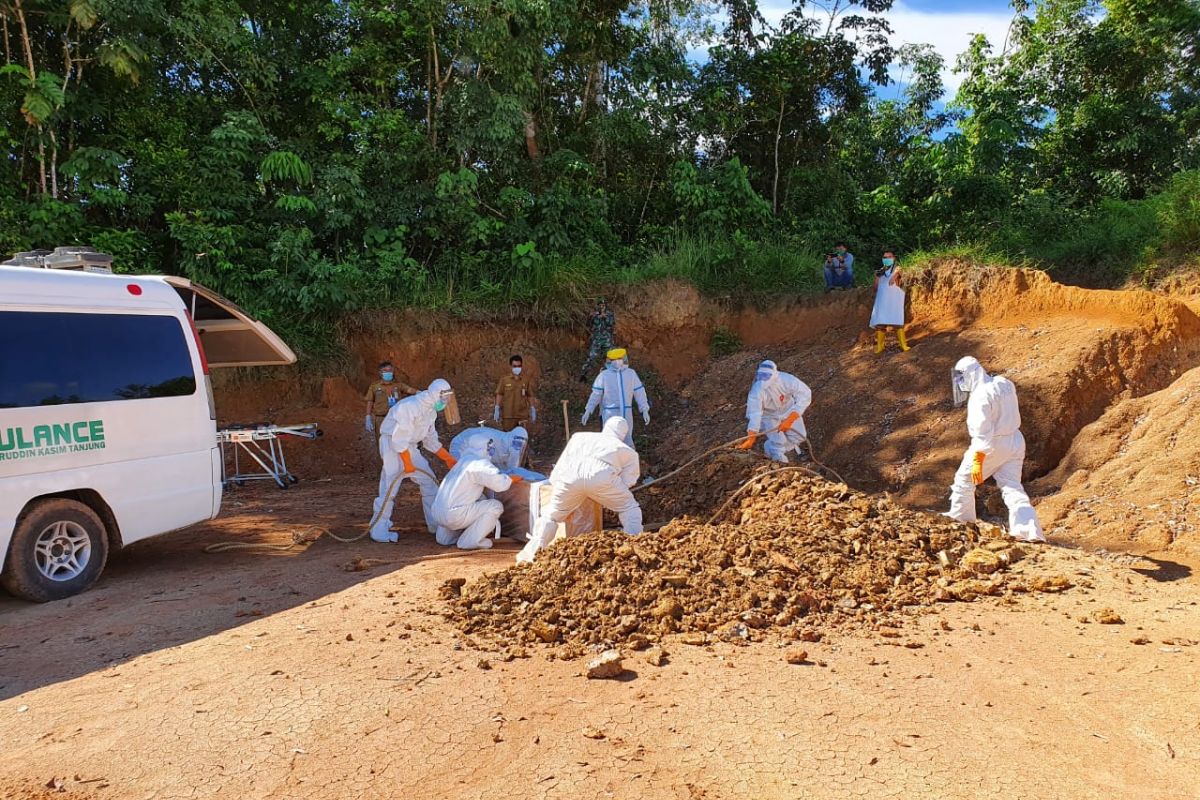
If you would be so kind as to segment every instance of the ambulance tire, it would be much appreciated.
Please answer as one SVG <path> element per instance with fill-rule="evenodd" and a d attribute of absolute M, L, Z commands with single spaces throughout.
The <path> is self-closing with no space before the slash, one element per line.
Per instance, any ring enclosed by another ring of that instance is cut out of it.
<path fill-rule="evenodd" d="M 36 602 L 46 602 L 63 599 L 84 591 L 94 584 L 103 570 L 107 559 L 109 544 L 104 525 L 98 515 L 84 503 L 62 498 L 52 498 L 36 502 L 27 508 L 18 520 L 0 579 L 0 584 L 14 596 Z M 36 547 L 39 540 L 57 523 L 64 523 L 63 527 L 75 539 L 78 568 L 68 579 L 58 580 L 49 577 L 39 568 Z M 79 547 L 85 535 L 86 545 Z"/>

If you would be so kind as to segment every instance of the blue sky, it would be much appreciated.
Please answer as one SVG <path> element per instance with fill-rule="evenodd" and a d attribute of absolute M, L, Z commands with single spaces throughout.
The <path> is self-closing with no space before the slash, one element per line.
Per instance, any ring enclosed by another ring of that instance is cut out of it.
<path fill-rule="evenodd" d="M 961 81 L 961 76 L 954 75 L 952 71 L 957 55 L 966 50 L 973 33 L 984 33 L 998 51 L 1002 44 L 1014 13 L 1006 0 L 897 0 L 886 15 L 893 28 L 893 46 L 897 46 L 907 43 L 929 43 L 944 57 L 946 67 L 942 77 L 947 89 L 947 100 L 952 97 Z M 792 8 L 791 0 L 760 0 L 760 10 L 769 21 L 775 23 Z M 880 89 L 879 94 L 884 97 L 894 96 L 896 86 Z"/>

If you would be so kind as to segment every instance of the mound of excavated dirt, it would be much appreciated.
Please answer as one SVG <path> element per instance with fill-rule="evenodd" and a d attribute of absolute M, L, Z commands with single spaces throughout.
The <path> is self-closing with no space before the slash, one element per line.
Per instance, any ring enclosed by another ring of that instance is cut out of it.
<path fill-rule="evenodd" d="M 764 477 L 740 503 L 740 524 L 704 525 L 678 519 L 656 533 L 633 538 L 611 531 L 556 542 L 533 565 L 513 567 L 464 586 L 461 581 L 447 582 L 443 593 L 451 599 L 450 614 L 464 632 L 511 643 L 565 643 L 564 655 L 581 655 L 588 645 L 624 645 L 637 650 L 669 634 L 686 633 L 695 644 L 712 637 L 743 642 L 771 633 L 796 638 L 817 637 L 816 628 L 844 624 L 877 624 L 892 621 L 904 610 L 1009 591 L 1058 590 L 1070 585 L 1066 578 L 1028 579 L 1016 564 L 1027 552 L 993 528 L 962 525 L 941 517 L 902 509 L 890 501 L 858 494 L 844 486 L 792 472 Z"/>
<path fill-rule="evenodd" d="M 1064 534 L 1087 546 L 1146 553 L 1169 549 L 1192 560 L 1200 559 L 1200 418 L 1195 411 L 1200 392 L 1200 367 L 1187 372 L 1167 389 L 1120 403 L 1095 422 L 1083 429 L 1058 467 L 1030 487 L 1035 494 L 1058 492 L 1041 500 L 1037 508 L 1045 526 L 1055 534 Z"/>
<path fill-rule="evenodd" d="M 636 494 L 647 522 L 663 522 L 686 515 L 710 516 L 752 475 L 771 469 L 774 465 L 759 455 L 736 450 L 719 452 L 658 484 L 652 484 Z"/>

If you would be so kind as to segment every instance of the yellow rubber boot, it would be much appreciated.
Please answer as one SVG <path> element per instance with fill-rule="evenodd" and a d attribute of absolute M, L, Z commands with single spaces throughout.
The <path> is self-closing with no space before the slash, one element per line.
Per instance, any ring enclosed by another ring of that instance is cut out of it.
<path fill-rule="evenodd" d="M 876 331 L 876 340 L 875 353 L 879 354 L 883 353 L 885 345 L 885 332 L 881 329 Z"/>
<path fill-rule="evenodd" d="M 905 329 L 900 327 L 897 331 L 898 340 L 902 351 L 908 351 L 910 347 L 907 342 Z"/>

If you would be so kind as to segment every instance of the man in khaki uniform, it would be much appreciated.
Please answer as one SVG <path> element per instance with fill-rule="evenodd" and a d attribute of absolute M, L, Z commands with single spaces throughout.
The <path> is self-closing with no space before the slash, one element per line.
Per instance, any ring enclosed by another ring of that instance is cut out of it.
<path fill-rule="evenodd" d="M 418 390 L 404 383 L 395 380 L 393 365 L 386 361 L 379 364 L 380 380 L 371 384 L 365 395 L 366 404 L 364 426 L 366 431 L 377 436 L 381 425 L 391 407 L 405 397 L 417 394 Z"/>
<path fill-rule="evenodd" d="M 502 431 L 509 431 L 518 426 L 525 426 L 537 420 L 537 400 L 534 394 L 534 386 L 531 377 L 523 372 L 523 358 L 518 354 L 510 357 L 510 373 L 503 376 L 497 385 L 493 418 L 495 422 L 499 423 Z"/>

